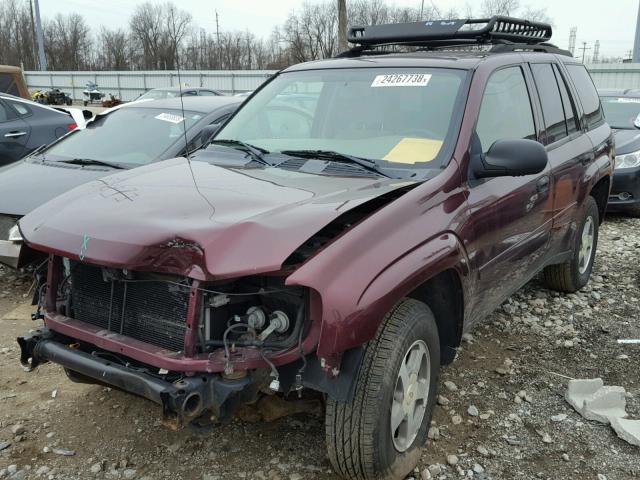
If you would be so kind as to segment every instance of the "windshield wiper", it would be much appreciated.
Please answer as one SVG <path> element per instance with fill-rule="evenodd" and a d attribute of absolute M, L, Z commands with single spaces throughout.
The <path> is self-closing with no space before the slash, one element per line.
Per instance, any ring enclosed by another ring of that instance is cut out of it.
<path fill-rule="evenodd" d="M 230 148 L 239 147 L 239 149 L 250 155 L 252 159 L 262 164 L 269 166 L 274 166 L 264 158 L 264 154 L 268 154 L 270 152 L 268 150 L 252 145 L 236 139 L 214 139 L 209 142 L 209 144 L 216 144 L 224 146 L 229 146 Z"/>
<path fill-rule="evenodd" d="M 126 169 L 128 168 L 120 164 L 103 161 L 99 160 L 84 158 L 75 158 L 68 160 L 62 160 L 59 162 L 64 163 L 78 165 L 90 165 L 103 166 L 112 168 L 117 169 Z"/>
<path fill-rule="evenodd" d="M 306 158 L 325 159 L 333 161 L 350 163 L 354 163 L 362 167 L 367 170 L 388 178 L 390 178 L 390 176 L 380 171 L 380 170 L 375 161 L 370 159 L 350 155 L 328 150 L 286 150 L 279 152 L 285 155 Z"/>

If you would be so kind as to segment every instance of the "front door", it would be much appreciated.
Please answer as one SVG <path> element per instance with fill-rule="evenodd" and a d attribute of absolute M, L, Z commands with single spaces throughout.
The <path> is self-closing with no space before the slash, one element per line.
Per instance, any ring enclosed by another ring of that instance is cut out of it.
<path fill-rule="evenodd" d="M 515 177 L 500 177 L 468 181 L 468 199 L 469 213 L 463 233 L 472 268 L 476 272 L 474 313 L 472 321 L 483 317 L 494 309 L 507 296 L 529 280 L 542 263 L 547 249 L 552 221 L 551 176 L 548 164 L 546 169 L 538 174 Z M 487 82 L 477 123 L 475 141 L 471 153 L 486 152 L 497 139 L 527 139 L 538 140 L 538 132 L 528 84 L 521 65 L 504 68 L 493 73 Z"/>

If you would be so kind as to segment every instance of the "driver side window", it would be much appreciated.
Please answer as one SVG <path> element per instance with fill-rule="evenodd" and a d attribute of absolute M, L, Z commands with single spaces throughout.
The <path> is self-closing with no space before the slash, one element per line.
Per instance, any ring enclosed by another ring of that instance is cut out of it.
<path fill-rule="evenodd" d="M 526 84 L 522 70 L 518 65 L 499 70 L 493 73 L 487 83 L 483 98 L 476 128 L 476 132 L 482 145 L 482 150 L 485 154 L 496 140 L 507 139 L 511 140 L 520 139 L 536 139 L 532 108 Z"/>

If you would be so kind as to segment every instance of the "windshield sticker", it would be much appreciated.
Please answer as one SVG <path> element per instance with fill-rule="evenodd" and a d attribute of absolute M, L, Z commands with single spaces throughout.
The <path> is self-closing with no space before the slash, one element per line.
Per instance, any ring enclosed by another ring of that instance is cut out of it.
<path fill-rule="evenodd" d="M 442 145 L 443 141 L 423 138 L 403 138 L 393 147 L 383 159 L 389 161 L 406 164 L 415 164 L 421 162 L 428 162 L 433 160 L 437 155 Z"/>
<path fill-rule="evenodd" d="M 156 119 L 168 122 L 175 124 L 182 123 L 180 122 L 184 121 L 184 117 L 178 116 L 180 115 L 166 113 L 162 113 L 154 117 Z"/>
<path fill-rule="evenodd" d="M 432 74 L 385 74 L 383 75 L 377 75 L 372 82 L 371 87 L 396 87 L 419 86 L 426 86 L 429 82 Z"/>

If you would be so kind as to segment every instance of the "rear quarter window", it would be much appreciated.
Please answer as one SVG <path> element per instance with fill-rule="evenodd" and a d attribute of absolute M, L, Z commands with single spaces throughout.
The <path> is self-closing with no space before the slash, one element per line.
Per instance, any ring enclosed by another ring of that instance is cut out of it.
<path fill-rule="evenodd" d="M 8 102 L 14 109 L 18 114 L 19 116 L 24 117 L 31 115 L 32 111 L 31 110 L 26 104 L 21 102 L 13 101 L 8 100 Z"/>
<path fill-rule="evenodd" d="M 600 125 L 604 122 L 604 117 L 599 97 L 593 82 L 586 69 L 583 65 L 570 64 L 565 66 L 578 93 L 579 98 L 584 110 L 587 127 L 592 129 Z"/>

